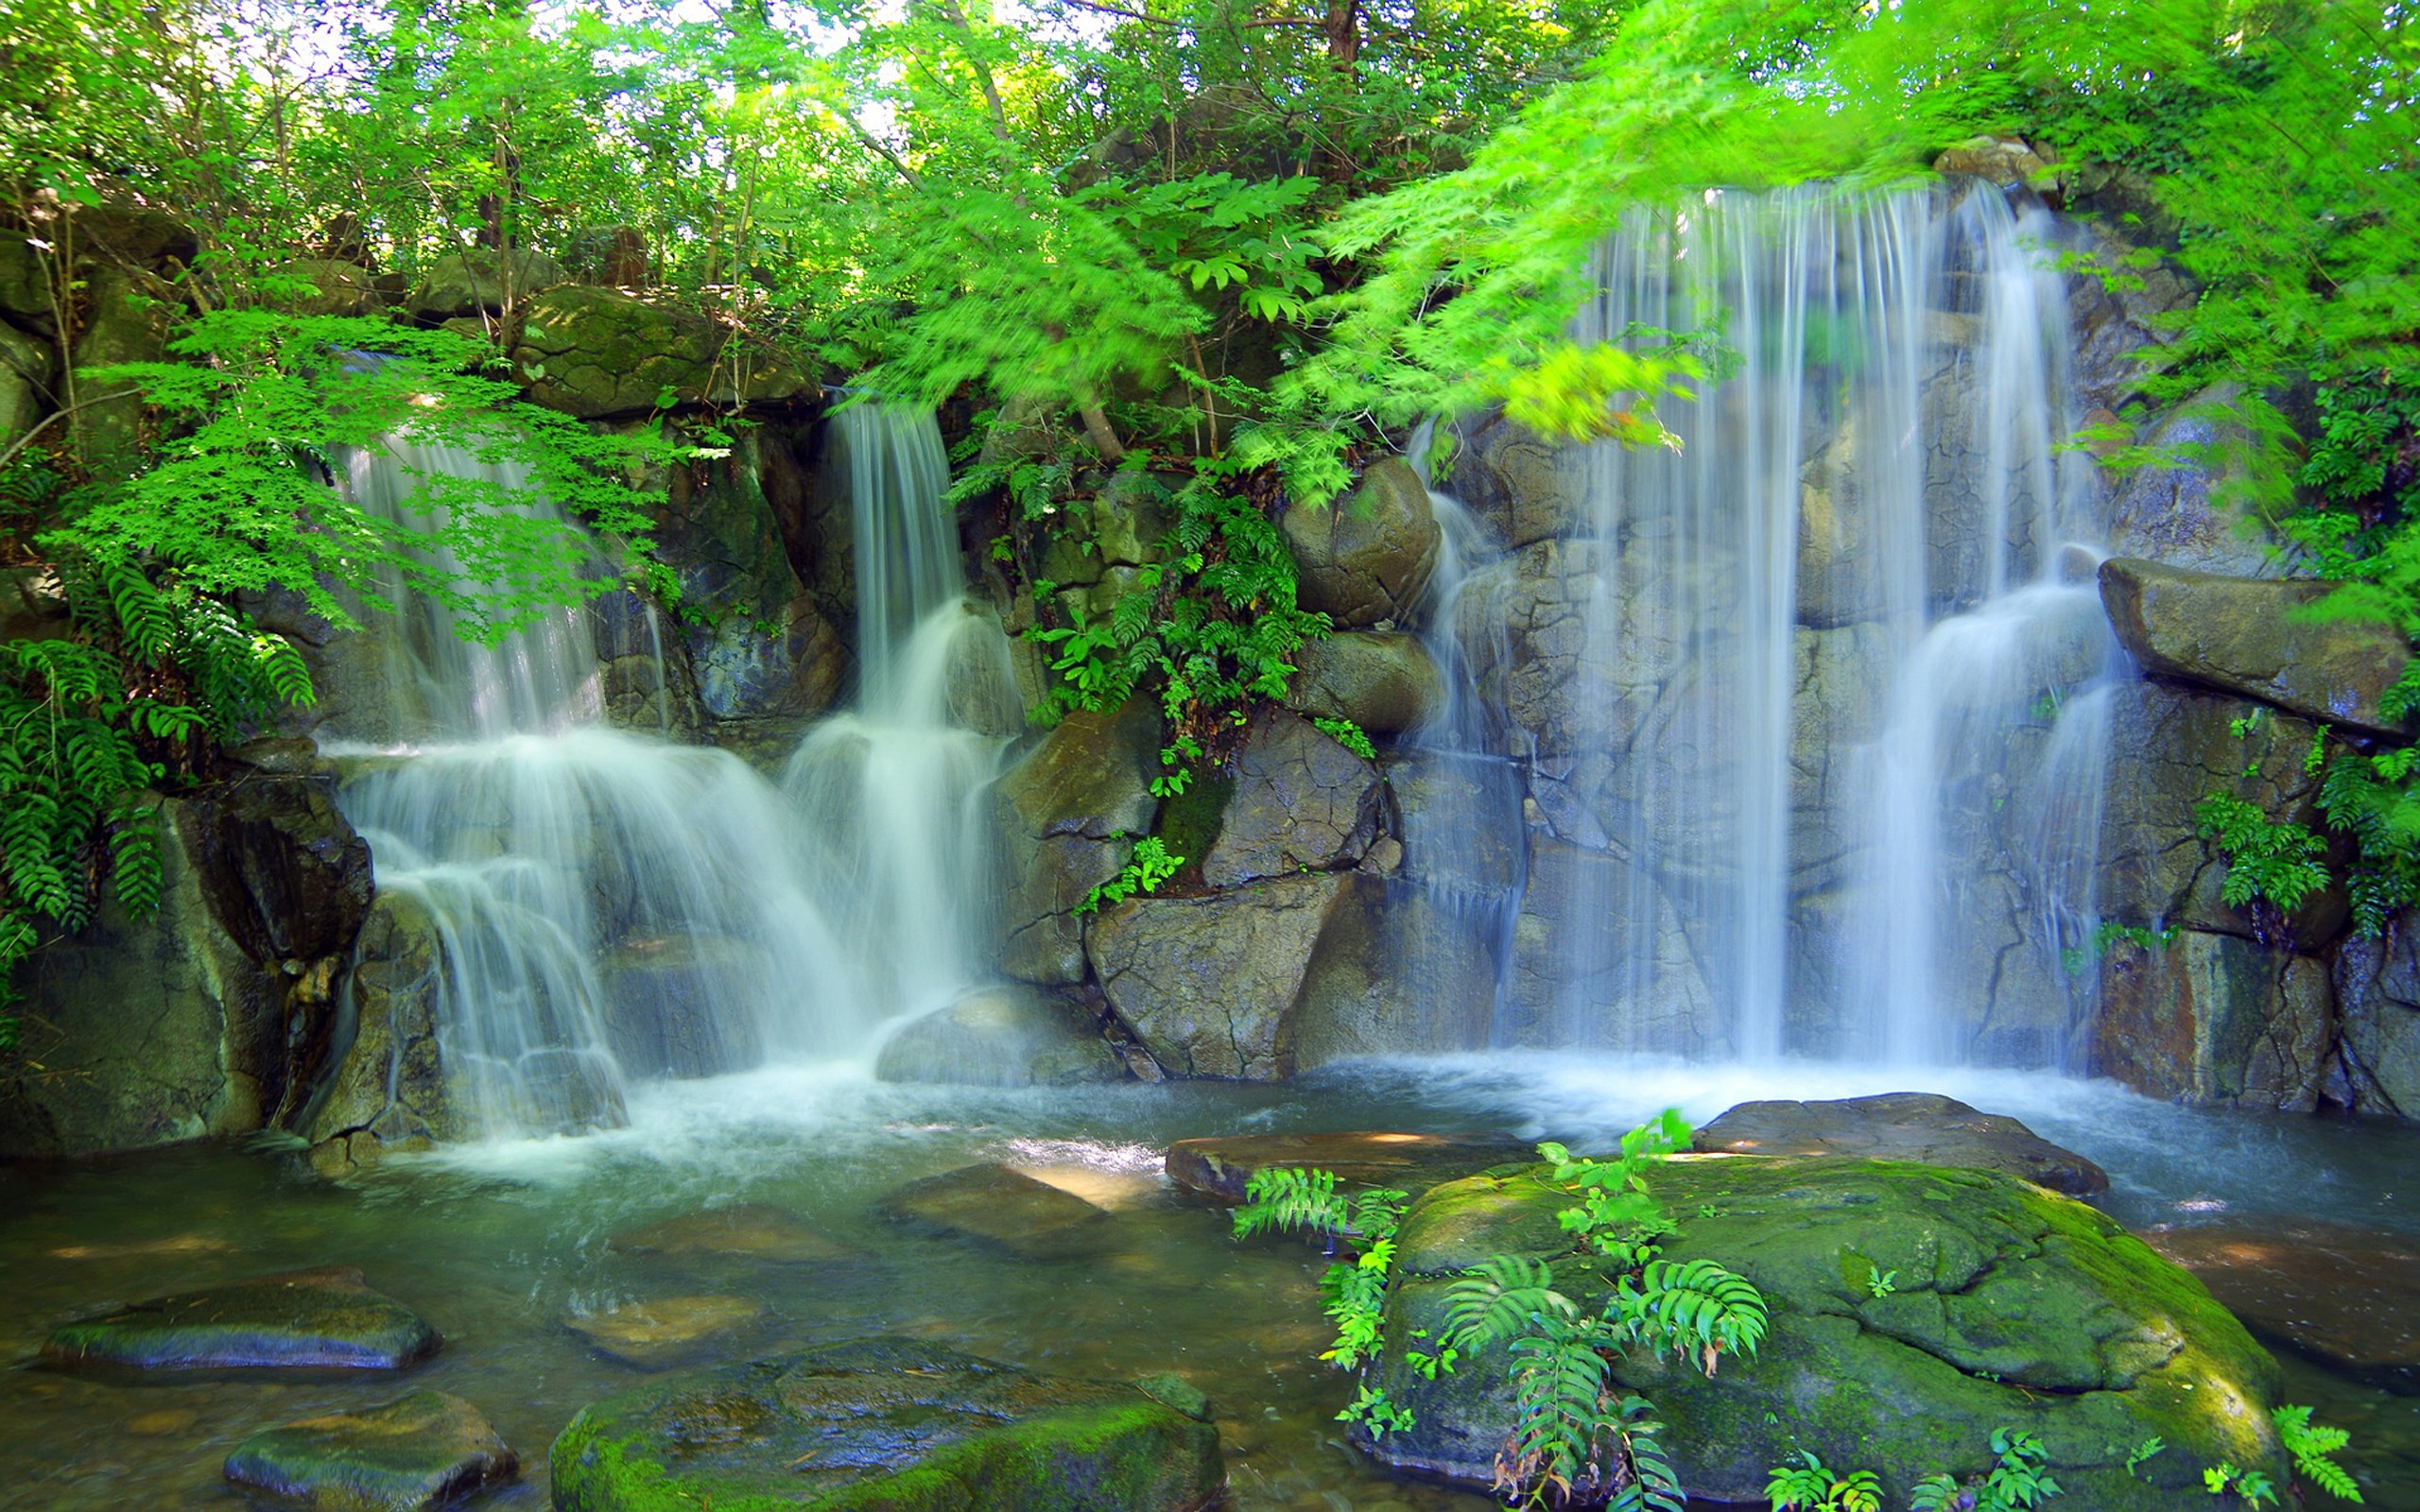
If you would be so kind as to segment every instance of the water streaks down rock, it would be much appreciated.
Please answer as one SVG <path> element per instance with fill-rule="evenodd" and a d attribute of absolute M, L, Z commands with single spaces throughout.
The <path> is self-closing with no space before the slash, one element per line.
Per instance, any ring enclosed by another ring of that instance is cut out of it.
<path fill-rule="evenodd" d="M 361 1271 L 348 1267 L 329 1267 L 274 1275 L 145 1301 L 60 1328 L 43 1344 L 43 1358 L 57 1366 L 155 1372 L 276 1368 L 398 1369 L 435 1354 L 441 1342 L 434 1328 L 399 1302 L 366 1286 Z"/>
<path fill-rule="evenodd" d="M 424 1512 L 518 1476 L 518 1459 L 476 1408 L 457 1396 L 423 1389 L 361 1412 L 329 1414 L 264 1431 L 247 1439 L 224 1463 L 226 1480 L 244 1489 L 321 1512 Z"/>
<path fill-rule="evenodd" d="M 558 1512 L 687 1512 L 710 1503 L 718 1512 L 1196 1512 L 1218 1498 L 1225 1481 L 1216 1429 L 1128 1385 L 1039 1375 L 923 1341 L 883 1336 L 698 1375 L 616 1396 L 581 1411 L 552 1447 L 553 1496 Z"/>

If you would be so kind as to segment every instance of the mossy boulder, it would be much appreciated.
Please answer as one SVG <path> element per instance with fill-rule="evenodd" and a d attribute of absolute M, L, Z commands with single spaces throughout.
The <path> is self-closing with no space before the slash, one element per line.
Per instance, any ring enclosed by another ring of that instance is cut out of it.
<path fill-rule="evenodd" d="M 436 1330 L 403 1304 L 367 1286 L 359 1270 L 334 1266 L 275 1275 L 145 1301 L 58 1328 L 43 1345 L 42 1357 L 52 1366 L 149 1373 L 253 1369 L 399 1369 L 434 1354 L 441 1343 Z"/>
<path fill-rule="evenodd" d="M 822 393 L 815 379 L 789 358 L 687 311 L 610 289 L 584 285 L 562 285 L 540 294 L 527 304 L 511 354 L 517 375 L 536 403 L 584 419 L 638 415 L 701 404 L 725 405 L 814 400 Z"/>
<path fill-rule="evenodd" d="M 1131 1385 L 1038 1375 L 924 1341 L 882 1336 L 685 1377 L 616 1396 L 581 1410 L 552 1448 L 553 1500 L 560 1512 L 1190 1512 L 1213 1503 L 1224 1486 L 1216 1428 Z"/>
<path fill-rule="evenodd" d="M 2093 1209 L 1999 1173 L 1861 1160 L 1696 1156 L 1666 1160 L 1648 1175 L 1651 1190 L 1682 1225 L 1664 1251 L 1670 1260 L 1714 1259 L 1752 1280 L 1771 1309 L 1771 1332 L 1754 1360 L 1724 1359 L 1710 1380 L 1682 1362 L 1634 1355 L 1614 1367 L 1620 1383 L 1650 1398 L 1669 1428 L 1664 1442 L 1692 1498 L 1759 1503 L 1770 1468 L 1805 1450 L 1836 1469 L 1873 1469 L 1897 1505 L 1917 1479 L 1943 1470 L 1962 1478 L 1988 1467 L 1990 1435 L 2003 1426 L 2036 1434 L 2073 1504 L 2111 1512 L 2171 1507 L 2201 1487 L 2201 1469 L 2223 1461 L 2288 1479 L 2269 1413 L 2279 1380 L 2274 1362 L 2199 1282 Z M 1606 1288 L 1585 1271 L 1554 1216 L 1570 1199 L 1530 1172 L 1470 1177 L 1431 1190 L 1405 1219 L 1386 1321 L 1391 1349 L 1374 1366 L 1373 1381 L 1414 1412 L 1416 1426 L 1369 1446 L 1383 1462 L 1483 1486 L 1513 1421 L 1506 1352 L 1490 1346 L 1435 1383 L 1417 1376 L 1402 1353 L 1414 1330 L 1441 1330 L 1449 1284 L 1463 1269 L 1498 1253 L 1550 1260 L 1560 1287 L 1589 1308 L 1602 1307 Z M 2169 1448 L 2130 1476 L 2126 1455 L 2155 1435 Z"/>
<path fill-rule="evenodd" d="M 249 1437 L 225 1462 L 224 1474 L 231 1483 L 251 1492 L 320 1512 L 424 1512 L 517 1476 L 519 1459 L 475 1406 L 457 1396 L 423 1389 L 365 1411 L 331 1414 L 267 1430 Z"/>

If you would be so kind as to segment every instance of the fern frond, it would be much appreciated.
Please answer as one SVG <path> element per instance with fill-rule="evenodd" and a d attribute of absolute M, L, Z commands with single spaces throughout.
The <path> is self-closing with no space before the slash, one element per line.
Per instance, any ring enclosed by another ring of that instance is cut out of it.
<path fill-rule="evenodd" d="M 1521 1337 L 1542 1319 L 1572 1319 L 1577 1314 L 1576 1303 L 1552 1288 L 1553 1273 L 1548 1263 L 1517 1256 L 1496 1256 L 1473 1268 L 1448 1285 L 1443 1345 L 1468 1352 L 1488 1344 Z"/>

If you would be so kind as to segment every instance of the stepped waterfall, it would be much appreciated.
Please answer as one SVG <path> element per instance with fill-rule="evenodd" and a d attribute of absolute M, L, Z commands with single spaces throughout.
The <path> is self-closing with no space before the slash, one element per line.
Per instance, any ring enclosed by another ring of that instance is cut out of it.
<path fill-rule="evenodd" d="M 1677 450 L 1592 447 L 1561 455 L 1563 519 L 1512 523 L 1522 541 L 1496 540 L 1438 484 L 1446 541 L 1427 635 L 1452 693 L 1421 744 L 1461 764 L 1508 757 L 1529 767 L 1538 830 L 1528 886 L 1562 889 L 1545 988 L 1501 991 L 1488 1040 L 1766 1061 L 1786 1054 L 1911 1063 L 2061 1064 L 2069 988 L 2057 954 L 2086 935 L 2102 745 L 2092 726 L 2115 653 L 2091 579 L 2101 532 L 2089 462 L 2063 445 L 2074 427 L 2065 282 L 2052 267 L 2053 223 L 1988 191 L 1957 185 L 1871 197 L 1819 186 L 1766 195 L 1712 192 L 1665 215 L 1634 215 L 1599 249 L 1577 338 L 1644 343 L 1711 328 L 1731 354 L 1693 397 L 1659 406 Z M 1466 782 L 1459 798 L 1502 815 L 1507 805 Z"/>
<path fill-rule="evenodd" d="M 1002 742 L 956 724 L 950 695 L 1016 708 L 996 623 L 965 609 L 940 491 L 946 475 L 931 417 L 868 407 L 841 417 L 857 513 L 863 671 L 857 707 L 811 730 L 779 787 L 732 753 L 605 725 L 595 635 L 587 610 L 564 610 L 491 647 L 459 638 L 445 605 L 387 583 L 402 612 L 386 644 L 388 707 L 360 714 L 372 731 L 330 730 L 325 748 L 350 760 L 340 805 L 371 845 L 378 887 L 423 903 L 441 942 L 437 1039 L 463 1134 L 541 1134 L 620 1124 L 631 1083 L 647 1076 L 716 1074 L 775 1060 L 859 1055 L 887 1018 L 945 998 L 974 976 L 966 891 L 979 849 L 965 812 Z M 524 510 L 553 518 L 548 500 L 469 455 L 401 444 L 347 457 L 342 484 L 366 507 L 400 520 L 425 474 L 480 475 L 513 488 Z"/>

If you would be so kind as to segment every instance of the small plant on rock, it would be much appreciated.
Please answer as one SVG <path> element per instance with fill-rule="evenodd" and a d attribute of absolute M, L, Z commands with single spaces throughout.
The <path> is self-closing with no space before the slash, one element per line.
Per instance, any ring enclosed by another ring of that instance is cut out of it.
<path fill-rule="evenodd" d="M 1881 1490 L 1878 1476 L 1869 1469 L 1836 1475 L 1813 1452 L 1801 1451 L 1798 1464 L 1774 1468 L 1766 1491 L 1772 1512 L 1881 1512 Z"/>

